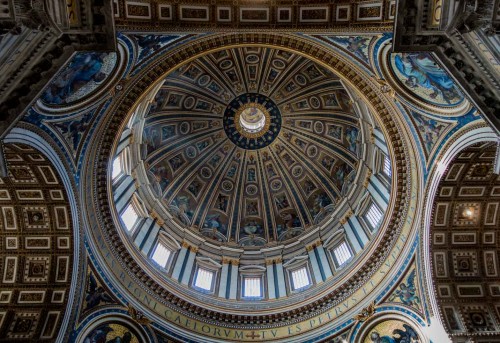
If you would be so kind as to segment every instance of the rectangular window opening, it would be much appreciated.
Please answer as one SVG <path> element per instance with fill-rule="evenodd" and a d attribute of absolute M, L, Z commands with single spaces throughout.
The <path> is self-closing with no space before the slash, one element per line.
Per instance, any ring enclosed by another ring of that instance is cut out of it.
<path fill-rule="evenodd" d="M 244 278 L 244 297 L 260 297 L 262 296 L 261 285 L 261 279 L 257 277 L 248 277 Z"/>
<path fill-rule="evenodd" d="M 392 172 L 390 158 L 387 156 L 384 157 L 384 161 L 383 172 L 390 178 L 392 176 Z"/>
<path fill-rule="evenodd" d="M 212 284 L 214 273 L 211 271 L 202 268 L 198 268 L 195 280 L 194 286 L 204 290 L 209 291 L 212 289 Z"/>
<path fill-rule="evenodd" d="M 152 256 L 152 259 L 158 264 L 162 267 L 165 268 L 169 259 L 171 252 L 166 246 L 161 243 L 158 243 Z"/>
<path fill-rule="evenodd" d="M 292 277 L 292 281 L 293 289 L 295 290 L 300 289 L 306 287 L 310 285 L 310 282 L 306 267 L 304 267 L 297 270 L 292 271 L 291 275 Z"/>
<path fill-rule="evenodd" d="M 337 264 L 337 267 L 340 267 L 346 263 L 352 256 L 352 254 L 348 247 L 347 243 L 344 240 L 339 246 L 334 249 L 334 253 Z"/>
<path fill-rule="evenodd" d="M 366 214 L 366 217 L 368 221 L 373 228 L 378 228 L 378 224 L 379 225 L 383 215 L 382 211 L 374 204 L 372 203 L 369 208 L 369 209 Z"/>
<path fill-rule="evenodd" d="M 118 156 L 113 160 L 112 169 L 112 177 L 113 181 L 115 179 L 122 174 L 123 171 L 121 165 L 121 158 L 122 157 Z"/>
<path fill-rule="evenodd" d="M 121 215 L 122 220 L 126 227 L 128 231 L 131 231 L 138 219 L 138 216 L 136 211 L 133 205 L 130 203 Z"/>

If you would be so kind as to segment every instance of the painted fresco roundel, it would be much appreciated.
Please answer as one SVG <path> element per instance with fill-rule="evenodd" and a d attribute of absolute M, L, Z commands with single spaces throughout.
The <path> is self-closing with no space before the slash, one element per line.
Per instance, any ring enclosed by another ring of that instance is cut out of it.
<path fill-rule="evenodd" d="M 143 161 L 157 197 L 178 223 L 189 227 L 205 236 L 221 242 L 233 242 L 243 247 L 258 246 L 294 238 L 327 219 L 334 210 L 337 202 L 356 186 L 353 181 L 360 167 L 358 161 L 364 149 L 360 118 L 353 108 L 348 91 L 338 77 L 330 71 L 309 59 L 283 50 L 246 47 L 218 51 L 201 57 L 169 74 L 157 92 L 144 116 L 144 125 L 140 136 L 146 150 Z"/>

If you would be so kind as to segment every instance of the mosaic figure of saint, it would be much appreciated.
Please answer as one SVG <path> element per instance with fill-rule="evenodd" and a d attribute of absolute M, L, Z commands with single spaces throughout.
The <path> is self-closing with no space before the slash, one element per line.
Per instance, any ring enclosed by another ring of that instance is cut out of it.
<path fill-rule="evenodd" d="M 237 168 L 235 165 L 232 165 L 228 171 L 227 174 L 228 177 L 232 177 L 236 174 Z"/>
<path fill-rule="evenodd" d="M 270 164 L 269 164 L 265 167 L 267 168 L 267 172 L 269 177 L 270 178 L 274 176 L 276 176 L 276 174 L 272 165 Z"/>
<path fill-rule="evenodd" d="M 329 127 L 328 131 L 328 135 L 336 139 L 339 139 L 339 141 L 342 137 L 342 128 L 341 126 L 333 125 Z"/>
<path fill-rule="evenodd" d="M 407 78 L 403 83 L 410 88 L 414 88 L 421 87 L 433 91 L 429 95 L 431 99 L 436 99 L 440 94 L 444 100 L 449 104 L 455 99 L 462 98 L 453 81 L 448 75 L 431 57 L 428 53 L 402 53 L 395 56 L 395 62 L 396 68 Z"/>
<path fill-rule="evenodd" d="M 221 222 L 219 214 L 212 214 L 207 216 L 203 225 L 204 228 L 207 228 L 214 229 L 220 232 L 225 235 L 227 233 L 227 229 L 226 225 Z"/>
<path fill-rule="evenodd" d="M 316 194 L 313 200 L 313 205 L 310 211 L 313 216 L 315 216 L 319 213 L 323 211 L 325 207 L 331 204 L 331 200 L 326 193 L 319 193 L 317 194 Z"/>
<path fill-rule="evenodd" d="M 228 204 L 228 197 L 221 195 L 219 195 L 216 202 L 216 208 L 224 212 L 226 212 Z"/>
<path fill-rule="evenodd" d="M 247 235 L 258 235 L 262 234 L 262 226 L 258 223 L 255 221 L 251 221 L 244 225 L 243 230 Z"/>
<path fill-rule="evenodd" d="M 143 59 L 143 58 L 148 56 L 154 52 L 155 51 L 160 50 L 163 37 L 159 35 L 146 35 L 142 36 L 139 36 L 137 42 L 141 50 L 139 57 L 139 59 Z"/>
<path fill-rule="evenodd" d="M 67 98 L 90 82 L 101 83 L 108 75 L 102 72 L 101 71 L 104 63 L 105 53 L 86 53 L 75 55 L 66 69 L 53 80 L 49 87 L 44 93 L 42 97 L 47 103 L 58 104 L 64 104 L 67 102 Z"/>
<path fill-rule="evenodd" d="M 347 127 L 345 136 L 348 143 L 348 149 L 353 152 L 356 152 L 357 142 L 358 133 L 358 129 L 354 127 Z"/>
<path fill-rule="evenodd" d="M 191 209 L 190 204 L 189 197 L 180 195 L 182 196 L 177 196 L 172 203 L 172 205 L 176 206 L 179 210 L 179 217 L 183 217 L 182 216 L 183 213 L 191 219 L 193 215 L 193 211 Z"/>
<path fill-rule="evenodd" d="M 373 343 L 419 343 L 420 341 L 418 335 L 413 328 L 406 324 L 402 324 L 403 326 L 403 330 L 399 329 L 394 329 L 391 336 L 387 335 L 382 336 L 378 331 L 374 331 L 370 334 L 370 338 Z"/>
<path fill-rule="evenodd" d="M 249 170 L 248 168 L 247 176 L 247 180 L 250 182 L 254 182 L 256 179 L 255 173 L 255 169 L 251 168 Z"/>
<path fill-rule="evenodd" d="M 151 171 L 159 185 L 161 190 L 164 191 L 168 185 L 169 185 L 170 181 L 168 173 L 168 169 L 163 165 L 159 165 L 161 166 L 156 166 L 151 168 Z"/>
<path fill-rule="evenodd" d="M 275 198 L 275 202 L 277 206 L 278 209 L 281 210 L 289 207 L 290 206 L 288 201 L 285 195 L 280 196 L 276 197 Z"/>

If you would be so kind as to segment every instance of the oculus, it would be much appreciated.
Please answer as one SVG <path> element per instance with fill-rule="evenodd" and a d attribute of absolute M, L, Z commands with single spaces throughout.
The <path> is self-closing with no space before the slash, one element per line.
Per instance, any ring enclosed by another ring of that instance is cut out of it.
<path fill-rule="evenodd" d="M 261 94 L 247 93 L 239 96 L 229 103 L 225 111 L 223 121 L 224 130 L 228 138 L 238 147 L 249 150 L 254 150 L 264 148 L 273 142 L 279 134 L 281 127 L 281 115 L 279 109 L 271 99 Z"/>
<path fill-rule="evenodd" d="M 237 127 L 247 133 L 252 134 L 259 134 L 266 131 L 264 129 L 269 122 L 269 115 L 265 108 L 254 103 L 249 104 L 244 106 L 244 108 L 238 113 L 239 117 L 236 123 Z"/>

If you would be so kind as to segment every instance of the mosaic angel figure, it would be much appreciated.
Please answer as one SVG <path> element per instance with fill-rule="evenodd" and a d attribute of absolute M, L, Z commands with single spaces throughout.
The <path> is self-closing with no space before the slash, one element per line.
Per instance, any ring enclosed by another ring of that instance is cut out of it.
<path fill-rule="evenodd" d="M 407 278 L 406 283 L 402 283 L 399 285 L 399 289 L 394 292 L 388 300 L 393 301 L 396 297 L 399 298 L 402 303 L 406 305 L 413 306 L 419 308 L 420 303 L 420 299 L 416 294 L 415 278 L 416 274 L 416 270 L 414 268 Z"/>
<path fill-rule="evenodd" d="M 336 42 L 341 44 L 347 48 L 351 52 L 359 58 L 364 61 L 368 62 L 368 58 L 365 51 L 368 47 L 369 42 L 369 38 L 362 37 L 358 36 L 353 36 L 351 37 L 336 37 L 335 40 Z"/>
<path fill-rule="evenodd" d="M 107 294 L 105 290 L 102 286 L 98 286 L 98 284 L 93 274 L 91 273 L 88 278 L 89 283 L 87 287 L 87 294 L 85 299 L 86 303 L 86 309 L 90 309 L 104 302 L 108 303 L 113 302 L 113 299 Z"/>

